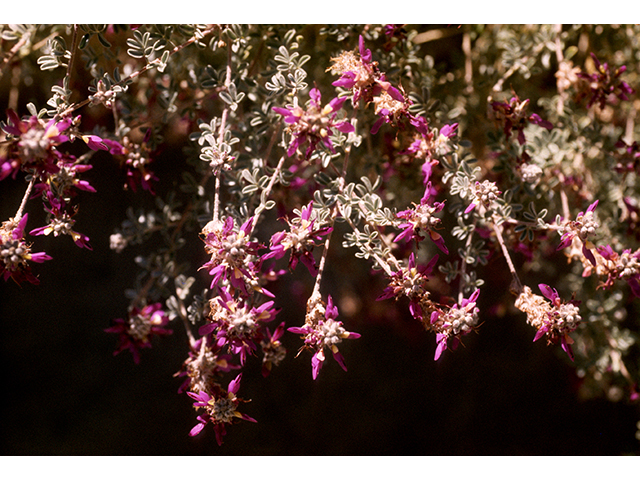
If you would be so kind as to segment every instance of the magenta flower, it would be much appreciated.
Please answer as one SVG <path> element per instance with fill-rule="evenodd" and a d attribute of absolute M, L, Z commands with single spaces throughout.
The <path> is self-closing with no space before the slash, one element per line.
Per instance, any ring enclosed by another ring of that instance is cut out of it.
<path fill-rule="evenodd" d="M 195 400 L 193 406 L 197 409 L 204 409 L 205 413 L 197 416 L 199 423 L 190 431 L 189 435 L 192 436 L 198 435 L 207 424 L 211 423 L 214 429 L 218 445 L 222 445 L 224 436 L 226 433 L 225 425 L 233 423 L 236 419 L 240 419 L 256 423 L 256 420 L 245 414 L 238 412 L 237 408 L 241 401 L 236 395 L 239 390 L 242 374 L 239 374 L 235 379 L 230 382 L 226 392 L 219 387 L 216 392 L 212 394 L 202 391 L 196 393 L 188 391 L 188 395 Z"/>
<path fill-rule="evenodd" d="M 450 141 L 457 133 L 458 124 L 444 125 L 438 133 L 436 128 L 430 131 L 426 120 L 422 117 L 410 116 L 410 124 L 414 126 L 418 133 L 415 135 L 414 140 L 407 149 L 399 153 L 405 155 L 409 155 L 415 159 L 425 162 L 422 167 L 423 181 L 425 185 L 429 182 L 433 167 L 439 163 L 437 159 L 451 152 L 454 148 Z"/>
<path fill-rule="evenodd" d="M 433 311 L 430 318 L 430 328 L 436 332 L 436 337 L 437 347 L 435 353 L 434 360 L 438 360 L 444 351 L 448 348 L 456 349 L 460 341 L 460 337 L 477 328 L 478 324 L 478 316 L 479 310 L 475 304 L 481 290 L 475 290 L 473 294 L 467 299 L 463 299 L 459 305 L 455 304 L 447 310 L 442 310 L 438 309 Z"/>
<path fill-rule="evenodd" d="M 317 273 L 317 268 L 315 260 L 312 253 L 316 240 L 321 240 L 322 236 L 326 235 L 332 231 L 332 227 L 326 226 L 316 226 L 316 218 L 311 218 L 313 202 L 310 202 L 307 206 L 303 207 L 298 217 L 294 217 L 291 221 L 287 220 L 290 232 L 281 231 L 272 236 L 271 241 L 270 251 L 261 257 L 263 261 L 272 258 L 282 258 L 286 251 L 290 250 L 289 269 L 294 270 L 299 260 L 307 267 L 311 274 L 315 276 Z"/>
<path fill-rule="evenodd" d="M 590 249 L 595 248 L 589 238 L 594 235 L 599 226 L 599 224 L 594 217 L 594 211 L 598 204 L 598 199 L 587 208 L 586 212 L 580 212 L 574 221 L 565 221 L 560 232 L 562 232 L 561 241 L 557 249 L 558 250 L 568 247 L 572 244 L 574 238 L 578 238 L 582 243 L 582 252 L 585 258 L 587 258 L 592 265 L 596 266 L 596 261 L 594 256 Z"/>
<path fill-rule="evenodd" d="M 280 340 L 284 333 L 285 322 L 282 322 L 275 330 L 272 335 L 268 328 L 266 328 L 267 335 L 261 342 L 261 346 L 263 354 L 261 375 L 266 378 L 270 373 L 273 367 L 278 365 L 286 356 L 286 350 Z"/>
<path fill-rule="evenodd" d="M 235 288 L 247 293 L 247 286 L 273 297 L 268 291 L 258 286 L 258 267 L 250 260 L 251 256 L 257 255 L 260 248 L 264 248 L 264 246 L 249 239 L 253 217 L 248 219 L 236 232 L 234 225 L 233 217 L 227 217 L 224 223 L 220 222 L 212 228 L 205 227 L 203 231 L 206 252 L 211 255 L 211 259 L 200 268 L 206 268 L 212 276 L 211 289 L 225 279 Z"/>
<path fill-rule="evenodd" d="M 239 300 L 234 299 L 225 288 L 220 288 L 218 297 L 210 302 L 211 309 L 210 322 L 200 327 L 199 334 L 203 336 L 215 333 L 216 344 L 218 348 L 227 347 L 231 353 L 239 355 L 241 366 L 245 363 L 247 355 L 253 354 L 257 348 L 255 343 L 263 337 L 260 331 L 263 322 L 269 322 L 274 319 L 278 312 L 273 306 L 273 301 L 266 302 L 257 307 L 249 307 Z"/>
<path fill-rule="evenodd" d="M 11 220 L 3 222 L 0 228 L 0 274 L 6 282 L 11 277 L 18 285 L 25 280 L 35 285 L 39 285 L 39 280 L 32 274 L 29 262 L 41 263 L 52 258 L 44 252 L 32 253 L 30 246 L 24 241 L 24 231 L 28 217 L 27 213 L 17 222 Z"/>
<path fill-rule="evenodd" d="M 336 360 L 343 370 L 347 371 L 343 356 L 340 353 L 337 345 L 344 339 L 356 339 L 360 337 L 360 334 L 353 332 L 349 332 L 344 329 L 342 322 L 334 320 L 338 317 L 338 309 L 334 306 L 331 295 L 329 295 L 326 310 L 323 303 L 319 298 L 308 306 L 308 312 L 306 321 L 304 327 L 289 327 L 288 331 L 303 336 L 305 343 L 304 348 L 312 350 L 314 353 L 311 360 L 312 366 L 312 376 L 315 381 L 323 365 L 325 358 L 324 348 L 328 347 L 331 351 L 335 360 Z M 325 317 L 322 319 L 317 317 Z"/>
<path fill-rule="evenodd" d="M 626 249 L 620 255 L 609 245 L 598 247 L 597 251 L 605 261 L 597 264 L 599 274 L 602 269 L 602 274 L 606 274 L 608 278 L 602 286 L 606 288 L 612 286 L 615 280 L 620 279 L 627 282 L 634 296 L 640 298 L 640 248 L 632 253 L 630 249 Z"/>
<path fill-rule="evenodd" d="M 429 200 L 431 189 L 431 183 L 428 183 L 423 197 L 419 205 L 414 204 L 414 208 L 402 211 L 397 213 L 397 217 L 402 219 L 406 222 L 398 224 L 398 228 L 403 229 L 403 231 L 395 237 L 394 241 L 410 239 L 414 239 L 418 242 L 422 241 L 425 237 L 421 235 L 421 231 L 426 232 L 439 249 L 446 254 L 449 253 L 442 236 L 435 231 L 441 224 L 441 219 L 434 215 L 438 213 L 444 208 L 444 202 L 435 202 L 432 204 Z"/>
<path fill-rule="evenodd" d="M 619 78 L 626 70 L 626 66 L 622 66 L 612 72 L 607 63 L 601 63 L 593 52 L 589 52 L 596 65 L 596 72 L 589 74 L 579 71 L 578 76 L 586 80 L 588 84 L 590 98 L 587 107 L 591 107 L 594 103 L 598 103 L 600 108 L 604 108 L 611 96 L 615 96 L 621 100 L 629 100 L 629 95 L 636 93 L 627 83 Z"/>
<path fill-rule="evenodd" d="M 544 284 L 539 284 L 540 290 L 545 297 L 551 301 L 551 306 L 545 311 L 547 318 L 542 320 L 541 324 L 535 325 L 538 330 L 534 338 L 534 342 L 546 335 L 548 339 L 548 343 L 560 343 L 563 349 L 572 361 L 575 360 L 571 346 L 574 342 L 569 333 L 573 332 L 581 321 L 581 317 L 577 306 L 578 302 L 573 301 L 566 303 L 560 298 L 556 290 Z"/>
<path fill-rule="evenodd" d="M 65 205 L 63 200 L 55 197 L 51 191 L 46 192 L 47 199 L 50 203 L 50 207 L 45 206 L 49 219 L 49 224 L 31 231 L 30 235 L 47 235 L 52 234 L 56 237 L 60 235 L 70 235 L 77 246 L 91 250 L 93 250 L 89 243 L 89 239 L 86 235 L 79 233 L 72 229 L 76 221 L 64 210 Z"/>
<path fill-rule="evenodd" d="M 71 126 L 73 120 L 69 117 L 58 121 L 52 119 L 45 123 L 34 115 L 23 121 L 13 110 L 7 110 L 8 124 L 2 124 L 2 130 L 10 136 L 10 142 L 7 157 L 3 159 L 0 175 L 0 180 L 10 175 L 15 178 L 16 173 L 21 169 L 34 169 L 40 177 L 45 178 L 51 173 L 57 172 L 56 162 L 61 156 L 55 147 L 70 140 L 64 132 Z"/>
<path fill-rule="evenodd" d="M 529 102 L 529 98 L 521 102 L 516 94 L 507 102 L 492 102 L 491 106 L 494 112 L 496 120 L 502 125 L 507 141 L 514 129 L 517 133 L 518 142 L 523 146 L 526 141 L 524 131 L 525 127 L 530 123 L 536 124 L 550 131 L 554 126 L 549 122 L 544 120 L 537 114 L 528 114 L 527 110 Z"/>
<path fill-rule="evenodd" d="M 233 363 L 231 354 L 222 354 L 218 346 L 210 344 L 204 336 L 194 342 L 186 359 L 180 371 L 173 375 L 177 377 L 188 377 L 179 388 L 177 393 L 183 393 L 189 390 L 194 392 L 203 391 L 209 391 L 215 384 L 215 379 L 222 374 L 235 369 L 239 369 L 242 367 Z"/>
<path fill-rule="evenodd" d="M 336 58 L 332 59 L 334 63 L 330 69 L 334 74 L 339 74 L 340 78 L 332 83 L 334 86 L 352 90 L 354 105 L 362 98 L 367 103 L 374 101 L 374 97 L 379 97 L 376 113 L 381 114 L 380 124 L 373 126 L 376 132 L 381 124 L 390 119 L 388 115 L 400 108 L 397 104 L 389 108 L 393 101 L 401 103 L 405 113 L 408 105 L 401 92 L 387 81 L 384 74 L 378 70 L 377 63 L 372 61 L 372 54 L 370 50 L 365 48 L 363 36 L 359 36 L 358 56 L 352 51 L 345 51 Z M 387 112 L 382 112 L 382 108 L 386 108 Z"/>
<path fill-rule="evenodd" d="M 389 285 L 385 288 L 383 292 L 376 300 L 378 301 L 394 297 L 398 299 L 403 296 L 409 297 L 409 310 L 413 317 L 422 321 L 428 306 L 423 304 L 423 302 L 428 302 L 429 293 L 426 287 L 428 280 L 438 259 L 438 255 L 434 256 L 427 265 L 416 266 L 415 255 L 411 253 L 406 266 L 396 272 L 390 277 Z"/>
<path fill-rule="evenodd" d="M 301 145 L 309 143 L 306 153 L 308 159 L 320 142 L 334 154 L 335 150 L 330 137 L 334 128 L 344 133 L 354 132 L 354 127 L 347 121 L 336 121 L 337 112 L 346 101 L 346 97 L 340 98 L 336 97 L 324 107 L 321 106 L 321 92 L 316 88 L 312 88 L 309 93 L 310 97 L 309 108 L 304 110 L 296 104 L 290 108 L 273 107 L 274 111 L 283 117 L 288 126 L 288 131 L 292 134 L 292 139 L 287 151 L 287 156 L 292 156 Z"/>
<path fill-rule="evenodd" d="M 169 322 L 169 318 L 163 310 L 161 303 L 155 303 L 146 306 L 140 310 L 136 307 L 132 308 L 126 320 L 119 318 L 114 320 L 115 325 L 106 329 L 105 332 L 110 333 L 115 333 L 119 335 L 119 344 L 113 355 L 116 355 L 127 349 L 131 351 L 135 364 L 139 363 L 140 359 L 140 349 L 145 348 L 152 348 L 151 340 L 153 336 L 164 336 L 172 334 L 172 330 L 165 328 Z"/>

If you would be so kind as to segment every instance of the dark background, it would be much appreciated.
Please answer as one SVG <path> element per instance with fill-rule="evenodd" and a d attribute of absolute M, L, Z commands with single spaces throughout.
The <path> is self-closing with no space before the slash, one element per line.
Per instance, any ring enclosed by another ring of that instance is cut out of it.
<path fill-rule="evenodd" d="M 579 401 L 576 393 L 579 382 L 560 348 L 532 342 L 533 332 L 521 316 L 486 317 L 478 335 L 465 336 L 465 345 L 434 362 L 435 339 L 412 320 L 405 305 L 365 300 L 378 295 L 383 284 L 374 278 L 364 284 L 356 272 L 341 271 L 342 259 L 329 257 L 326 288 L 342 303 L 347 296 L 363 299 L 351 315 L 342 316 L 348 329 L 362 334 L 362 338 L 341 343 L 349 372 L 344 373 L 330 357 L 315 383 L 311 377 L 310 356 L 305 352 L 294 359 L 299 344 L 296 334 L 285 334 L 289 356 L 267 379 L 261 378 L 258 358 L 250 358 L 238 396 L 253 400 L 240 408 L 259 423 L 242 422 L 229 428 L 223 447 L 218 447 L 210 426 L 194 439 L 187 434 L 196 423 L 191 399 L 176 392 L 182 380 L 172 377 L 186 357 L 186 338 L 178 323 L 173 336 L 155 339 L 154 348 L 143 351 L 141 363 L 135 366 L 128 351 L 113 357 L 117 336 L 103 332 L 114 318 L 125 316 L 128 303 L 123 291 L 131 287 L 137 270 L 132 259 L 142 247 L 134 247 L 119 254 L 109 250 L 109 235 L 119 225 L 135 196 L 122 190 L 123 175 L 108 156 L 96 158 L 94 169 L 86 174 L 99 193 L 81 193 L 77 229 L 90 237 L 94 251 L 77 248 L 68 237 L 34 237 L 34 251 L 47 251 L 54 259 L 33 267 L 41 286 L 0 282 L 0 316 L 2 323 L 3 396 L 1 450 L 4 455 L 365 455 L 613 455 L 638 452 L 635 406 L 601 400 Z M 291 325 L 302 324 L 308 283 L 297 298 L 278 295 L 277 306 L 283 308 L 277 319 Z M 3 219 L 15 215 L 25 184 L 7 179 L 0 184 L 0 213 Z M 30 203 L 27 231 L 43 224 L 45 216 L 37 199 Z M 506 294 L 508 279 L 493 278 L 480 299 Z M 197 258 L 201 253 L 201 243 L 197 238 L 187 247 Z M 157 169 L 170 168 L 168 160 L 160 158 Z M 311 279 L 306 271 L 297 269 L 299 279 Z"/>

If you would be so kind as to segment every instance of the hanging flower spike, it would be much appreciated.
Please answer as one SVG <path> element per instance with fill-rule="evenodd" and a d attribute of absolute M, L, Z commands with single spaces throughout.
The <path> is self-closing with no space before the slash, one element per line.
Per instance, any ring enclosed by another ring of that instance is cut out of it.
<path fill-rule="evenodd" d="M 232 424 L 235 420 L 240 419 L 256 423 L 257 421 L 251 417 L 236 410 L 242 400 L 235 395 L 239 390 L 242 374 L 239 374 L 235 379 L 230 382 L 226 392 L 219 388 L 220 392 L 213 394 L 202 391 L 196 393 L 192 392 L 187 392 L 189 396 L 195 400 L 193 406 L 198 409 L 205 409 L 205 414 L 197 416 L 198 424 L 192 428 L 189 434 L 191 436 L 197 436 L 208 423 L 212 423 L 214 429 L 218 445 L 222 445 L 224 436 L 226 433 L 225 424 Z"/>
<path fill-rule="evenodd" d="M 289 125 L 287 129 L 293 136 L 287 150 L 287 156 L 293 156 L 297 149 L 307 142 L 310 142 L 305 155 L 308 159 L 321 141 L 331 152 L 336 153 L 330 137 L 332 133 L 331 129 L 335 128 L 343 133 L 349 133 L 355 130 L 349 121 L 336 121 L 337 112 L 342 106 L 346 98 L 335 98 L 323 108 L 320 103 L 321 93 L 317 88 L 313 88 L 309 93 L 310 98 L 309 107 L 306 111 L 296 104 L 290 108 L 275 107 L 271 109 L 282 116 L 285 122 Z"/>
<path fill-rule="evenodd" d="M 563 226 L 561 240 L 557 250 L 560 250 L 571 245 L 575 237 L 579 238 L 582 243 L 582 252 L 585 258 L 587 258 L 592 265 L 596 267 L 596 261 L 591 249 L 596 248 L 588 238 L 593 236 L 599 227 L 599 223 L 594 218 L 594 211 L 600 201 L 596 200 L 587 208 L 586 212 L 580 212 L 574 221 L 565 222 Z"/>
<path fill-rule="evenodd" d="M 544 336 L 547 336 L 547 345 L 560 343 L 562 348 L 573 362 L 574 358 L 571 346 L 573 339 L 568 335 L 575 330 L 581 321 L 577 301 L 564 302 L 559 296 L 556 290 L 544 284 L 540 284 L 539 288 L 542 293 L 550 302 L 546 301 L 543 297 L 533 294 L 530 288 L 525 286 L 515 302 L 515 307 L 527 314 L 527 322 L 538 330 L 532 341 L 536 342 Z"/>
<path fill-rule="evenodd" d="M 428 329 L 436 331 L 436 340 L 437 346 L 433 360 L 438 360 L 447 348 L 456 349 L 460 342 L 460 337 L 477 328 L 479 319 L 479 309 L 475 304 L 481 290 L 477 289 L 468 299 L 464 299 L 460 302 L 460 306 L 455 304 L 447 310 L 434 310 L 431 315 Z M 450 345 L 447 343 L 451 341 Z"/>
<path fill-rule="evenodd" d="M 327 306 L 325 307 L 319 297 L 310 299 L 307 309 L 308 311 L 304 327 L 290 327 L 287 331 L 304 336 L 305 344 L 301 350 L 307 348 L 314 351 L 311 362 L 312 364 L 312 377 L 315 381 L 319 373 L 325 360 L 324 348 L 327 347 L 331 350 L 334 358 L 343 370 L 347 370 L 344 360 L 338 349 L 338 345 L 344 339 L 355 339 L 360 338 L 360 334 L 346 331 L 341 321 L 335 321 L 338 315 L 338 309 L 333 303 L 332 297 L 329 294 Z M 323 315 L 324 319 L 318 319 L 318 317 Z"/>
<path fill-rule="evenodd" d="M 151 338 L 156 335 L 161 336 L 171 335 L 173 331 L 165 328 L 169 322 L 169 318 L 163 310 L 161 303 L 155 303 L 146 306 L 140 310 L 136 307 L 132 308 L 126 320 L 119 318 L 114 320 L 115 325 L 104 330 L 106 333 L 117 333 L 119 336 L 119 345 L 114 352 L 114 356 L 127 349 L 131 351 L 135 363 L 138 364 L 140 360 L 140 349 L 145 348 L 151 348 Z"/>
<path fill-rule="evenodd" d="M 425 237 L 420 234 L 421 230 L 425 231 L 440 250 L 447 254 L 449 253 L 445 245 L 443 237 L 435 231 L 441 225 L 441 219 L 434 216 L 444 208 L 444 202 L 436 202 L 432 204 L 429 200 L 431 189 L 431 183 L 429 182 L 426 188 L 425 193 L 419 205 L 414 204 L 414 208 L 402 211 L 397 213 L 397 217 L 405 220 L 405 223 L 398 224 L 398 228 L 405 229 L 395 237 L 394 242 L 404 239 L 414 239 L 418 242 L 422 241 Z"/>
<path fill-rule="evenodd" d="M 18 285 L 25 280 L 35 285 L 39 285 L 39 280 L 31 273 L 31 269 L 28 262 L 42 263 L 47 260 L 51 260 L 51 257 L 44 252 L 32 253 L 30 247 L 24 240 L 24 232 L 29 214 L 25 214 L 17 223 L 12 220 L 4 222 L 0 228 L 0 274 L 6 282 L 11 277 Z"/>
<path fill-rule="evenodd" d="M 405 295 L 409 300 L 409 310 L 413 317 L 422 322 L 424 316 L 424 312 L 428 310 L 429 302 L 429 292 L 426 287 L 427 280 L 439 258 L 437 254 L 431 259 L 427 265 L 416 266 L 415 255 L 411 253 L 406 266 L 393 274 L 390 278 L 389 285 L 385 288 L 383 292 L 376 300 L 378 301 L 394 297 L 398 299 Z"/>
<path fill-rule="evenodd" d="M 316 246 L 315 241 L 330 233 L 334 227 L 326 226 L 315 227 L 317 218 L 311 218 L 313 202 L 310 202 L 307 206 L 303 207 L 299 217 L 295 217 L 291 221 L 287 220 L 289 226 L 290 232 L 281 231 L 273 235 L 271 239 L 270 251 L 261 257 L 262 261 L 272 258 L 282 258 L 287 250 L 291 250 L 289 265 L 290 270 L 294 270 L 299 260 L 305 265 L 314 277 L 317 273 L 317 268 L 315 260 L 312 254 L 313 248 Z"/>

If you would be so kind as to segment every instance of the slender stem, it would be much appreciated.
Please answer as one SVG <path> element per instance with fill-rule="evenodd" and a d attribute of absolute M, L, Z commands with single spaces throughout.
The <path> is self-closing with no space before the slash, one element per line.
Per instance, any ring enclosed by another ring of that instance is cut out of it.
<path fill-rule="evenodd" d="M 278 176 L 284 165 L 285 158 L 284 154 L 280 159 L 272 176 L 269 183 L 265 189 L 261 194 L 264 198 L 266 202 L 266 200 L 270 194 L 273 187 Z M 261 214 L 262 208 L 259 215 L 254 215 L 252 222 L 250 231 L 249 236 L 254 231 Z"/>
<path fill-rule="evenodd" d="M 510 271 L 512 275 L 512 282 L 510 288 L 511 292 L 518 296 L 523 290 L 523 286 L 519 279 L 513 263 L 506 245 L 502 236 L 501 227 L 495 223 L 495 220 L 492 224 L 493 230 L 495 233 Z"/>
<path fill-rule="evenodd" d="M 219 218 L 220 198 L 220 172 L 218 172 L 215 179 L 214 202 L 213 217 L 213 221 L 217 222 Z M 229 106 L 225 104 L 222 115 L 218 138 L 218 145 L 221 145 L 223 141 L 226 128 L 226 123 L 229 112 Z M 229 86 L 231 83 L 231 61 L 232 55 L 231 44 L 228 42 L 227 49 L 228 54 L 227 56 L 227 60 L 225 84 L 225 90 L 228 90 Z"/>
<path fill-rule="evenodd" d="M 555 49 L 556 57 L 559 66 L 563 64 L 564 59 L 560 37 L 562 30 L 562 24 L 557 24 L 555 27 L 557 34 L 555 40 Z M 566 96 L 561 78 L 558 76 L 557 83 L 557 87 L 559 95 L 558 99 L 559 98 L 557 106 L 557 114 L 561 116 L 564 112 L 564 101 Z"/>
<path fill-rule="evenodd" d="M 466 272 L 467 263 L 466 258 L 462 258 L 462 261 L 460 269 L 460 277 L 458 297 L 458 304 L 462 304 L 461 303 L 464 297 L 463 291 L 464 287 L 464 276 Z M 473 232 L 470 232 L 467 238 L 465 245 L 465 252 L 469 252 L 473 238 Z M 474 218 L 474 226 L 476 222 Z"/>
<path fill-rule="evenodd" d="M 320 296 L 320 286 L 326 262 L 326 258 L 328 254 L 332 231 L 326 237 L 322 254 L 320 260 L 313 290 L 311 297 L 312 298 Z"/>
<path fill-rule="evenodd" d="M 4 68 L 8 66 L 13 58 L 24 45 L 26 43 L 27 43 L 31 36 L 31 32 L 26 32 L 12 48 L 4 58 L 2 62 L 2 66 L 0 68 L 0 78 L 2 78 Z"/>
<path fill-rule="evenodd" d="M 21 202 L 21 203 L 15 217 L 14 218 L 15 222 L 19 222 L 23 215 L 23 212 L 32 190 L 36 177 L 32 176 Z"/>
<path fill-rule="evenodd" d="M 176 295 L 177 300 L 179 305 L 179 313 L 184 325 L 189 341 L 190 346 L 192 347 L 195 345 L 196 341 L 191 331 L 191 327 L 189 323 L 187 314 L 185 306 L 183 301 L 180 297 Z"/>
<path fill-rule="evenodd" d="M 72 44 L 70 54 L 70 59 L 67 68 L 66 78 L 66 82 L 67 88 L 74 92 L 77 90 L 73 88 L 72 81 L 72 77 L 74 73 L 75 69 L 76 60 L 79 41 L 80 40 L 79 33 L 79 28 L 78 24 L 74 24 L 73 27 Z"/>
<path fill-rule="evenodd" d="M 473 67 L 472 60 L 471 41 L 469 31 L 463 32 L 462 47 L 465 57 L 465 71 L 464 80 L 466 85 L 465 89 L 467 94 L 472 93 L 474 89 L 473 84 Z"/>

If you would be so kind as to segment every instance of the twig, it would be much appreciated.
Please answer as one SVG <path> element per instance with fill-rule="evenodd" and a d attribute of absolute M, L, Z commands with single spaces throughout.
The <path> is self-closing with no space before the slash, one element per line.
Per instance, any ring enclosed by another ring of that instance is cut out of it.
<path fill-rule="evenodd" d="M 523 290 L 523 286 L 519 279 L 513 263 L 506 245 L 502 236 L 501 229 L 493 220 L 492 222 L 492 228 L 495 233 L 510 271 L 512 275 L 512 282 L 510 287 L 510 291 L 516 296 L 520 294 Z"/>

